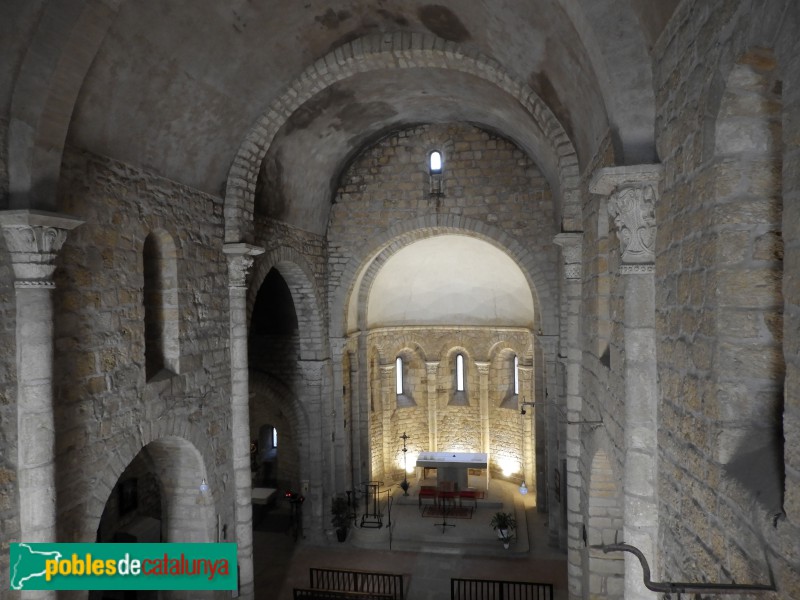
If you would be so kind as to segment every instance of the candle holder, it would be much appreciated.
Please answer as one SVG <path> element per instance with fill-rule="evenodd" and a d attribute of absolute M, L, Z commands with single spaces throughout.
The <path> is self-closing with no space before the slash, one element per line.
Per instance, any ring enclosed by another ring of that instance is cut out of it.
<path fill-rule="evenodd" d="M 411 438 L 405 432 L 400 437 L 403 441 L 403 446 L 402 450 L 404 459 L 404 476 L 403 480 L 400 485 L 403 490 L 403 495 L 408 496 L 409 483 L 407 479 L 407 446 L 406 441 Z"/>

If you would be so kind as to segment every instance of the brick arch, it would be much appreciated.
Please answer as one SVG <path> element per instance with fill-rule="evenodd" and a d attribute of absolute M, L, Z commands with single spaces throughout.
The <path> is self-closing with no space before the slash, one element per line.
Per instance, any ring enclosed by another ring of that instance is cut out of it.
<path fill-rule="evenodd" d="M 523 358 L 526 364 L 531 364 L 533 359 L 533 347 L 529 346 L 525 348 L 518 348 L 502 336 L 498 335 L 492 342 L 487 353 L 487 359 L 489 362 L 494 361 L 497 357 L 506 352 L 511 352 L 516 354 L 520 359 L 520 366 L 523 366 Z"/>
<path fill-rule="evenodd" d="M 498 62 L 474 50 L 428 34 L 389 33 L 371 35 L 348 42 L 317 61 L 296 79 L 279 98 L 275 99 L 254 125 L 243 141 L 230 169 L 225 192 L 225 242 L 242 242 L 253 234 L 254 192 L 261 165 L 272 141 L 291 115 L 301 106 L 325 88 L 359 74 L 380 70 L 421 68 L 450 70 L 469 74 L 493 84 L 519 101 L 542 132 L 543 142 L 549 152 L 549 157 L 538 157 L 544 166 L 546 158 L 553 158 L 555 172 L 548 173 L 551 186 L 562 201 L 562 215 L 577 225 L 580 216 L 579 173 L 577 155 L 571 141 L 559 121 L 540 97 L 525 83 L 504 70 Z"/>
<path fill-rule="evenodd" d="M 310 439 L 310 427 L 308 410 L 290 388 L 275 378 L 265 373 L 250 371 L 250 389 L 251 395 L 256 401 L 260 396 L 280 401 L 279 407 L 285 411 L 287 421 L 297 444 L 293 449 L 296 455 L 298 468 L 298 480 L 292 483 L 299 485 L 301 479 L 312 479 L 310 471 L 311 459 L 310 453 L 311 449 L 310 444 L 302 445 L 301 441 Z"/>
<path fill-rule="evenodd" d="M 534 306 L 534 327 L 550 331 L 557 331 L 556 300 L 557 290 L 553 290 L 545 268 L 548 262 L 540 259 L 500 228 L 469 218 L 453 215 L 442 216 L 434 214 L 399 222 L 389 228 L 380 236 L 366 242 L 371 245 L 356 251 L 341 274 L 340 282 L 330 300 L 331 308 L 330 319 L 332 332 L 346 332 L 351 326 L 346 322 L 350 295 L 361 272 L 366 271 L 358 291 L 358 308 L 359 328 L 365 329 L 366 308 L 371 285 L 381 268 L 391 256 L 411 243 L 437 235 L 448 234 L 470 235 L 493 245 L 507 254 L 520 268 L 528 281 L 532 293 Z"/>
<path fill-rule="evenodd" d="M 379 343 L 374 345 L 379 357 L 380 364 L 390 364 L 399 353 L 404 350 L 408 350 L 424 363 L 428 360 L 428 353 L 425 349 L 422 343 L 418 340 L 418 336 L 412 332 L 397 332 L 400 334 L 393 338 L 391 348 L 385 342 Z"/>
<path fill-rule="evenodd" d="M 321 299 L 316 286 L 314 274 L 305 257 L 292 248 L 281 247 L 268 251 L 257 260 L 253 272 L 247 294 L 247 322 L 249 327 L 256 298 L 259 290 L 269 272 L 273 268 L 277 269 L 285 280 L 291 292 L 297 314 L 300 340 L 301 360 L 321 360 L 328 357 L 328 350 L 322 317 L 324 304 Z"/>
<path fill-rule="evenodd" d="M 125 470 L 141 452 L 147 449 L 153 461 L 161 489 L 164 516 L 168 521 L 166 542 L 215 542 L 214 507 L 220 499 L 227 483 L 220 477 L 211 477 L 206 468 L 206 463 L 213 464 L 214 451 L 207 436 L 196 427 L 187 434 L 185 424 L 175 419 L 164 419 L 154 423 L 152 427 L 141 430 L 138 438 L 128 435 L 122 440 L 115 439 L 113 455 L 96 479 L 92 481 L 92 491 L 87 496 L 86 517 L 75 541 L 94 541 L 104 509 L 110 495 Z M 199 485 L 204 478 L 211 488 L 207 495 L 200 494 Z"/>

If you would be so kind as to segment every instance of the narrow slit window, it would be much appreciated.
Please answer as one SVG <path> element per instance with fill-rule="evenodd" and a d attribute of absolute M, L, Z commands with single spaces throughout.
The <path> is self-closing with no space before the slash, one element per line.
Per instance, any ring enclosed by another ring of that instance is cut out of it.
<path fill-rule="evenodd" d="M 442 154 L 438 151 L 434 151 L 430 153 L 429 160 L 429 166 L 431 174 L 440 174 L 442 171 Z"/>
<path fill-rule="evenodd" d="M 514 394 L 517 395 L 519 394 L 519 366 L 518 357 L 515 354 L 513 364 L 514 390 Z"/>
<path fill-rule="evenodd" d="M 463 355 L 458 354 L 456 358 L 456 387 L 457 391 L 464 391 L 464 362 Z"/>
<path fill-rule="evenodd" d="M 273 427 L 272 432 L 272 444 L 273 448 L 277 448 L 278 444 L 278 438 L 277 429 Z"/>
<path fill-rule="evenodd" d="M 396 357 L 396 394 L 399 395 L 403 394 L 403 361 L 401 357 Z"/>

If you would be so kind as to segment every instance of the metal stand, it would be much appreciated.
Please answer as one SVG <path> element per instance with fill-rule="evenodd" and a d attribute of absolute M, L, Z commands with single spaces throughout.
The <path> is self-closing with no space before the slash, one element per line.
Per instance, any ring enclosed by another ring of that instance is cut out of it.
<path fill-rule="evenodd" d="M 380 512 L 379 495 L 379 490 L 383 482 L 374 481 L 364 482 L 365 512 L 362 517 L 360 527 L 378 528 L 382 528 L 382 513 Z"/>
<path fill-rule="evenodd" d="M 437 527 L 442 526 L 442 533 L 444 533 L 447 527 L 455 527 L 456 525 L 452 523 L 447 523 L 446 519 L 447 515 L 447 501 L 443 500 L 441 505 L 442 507 L 442 515 L 443 521 L 440 523 L 433 524 Z"/>
<path fill-rule="evenodd" d="M 404 431 L 403 435 L 399 437 L 403 440 L 403 447 L 402 449 L 404 461 L 404 476 L 402 484 L 401 482 L 401 487 L 403 490 L 403 495 L 408 496 L 409 483 L 407 480 L 407 447 L 406 443 L 410 436 L 407 436 L 406 432 Z"/>

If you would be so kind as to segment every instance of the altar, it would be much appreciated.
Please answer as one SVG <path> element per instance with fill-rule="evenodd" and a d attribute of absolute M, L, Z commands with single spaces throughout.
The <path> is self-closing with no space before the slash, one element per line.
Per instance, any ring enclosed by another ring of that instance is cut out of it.
<path fill-rule="evenodd" d="M 416 467 L 421 468 L 437 468 L 437 483 L 448 481 L 455 482 L 456 490 L 465 490 L 469 488 L 469 469 L 481 469 L 486 471 L 488 464 L 488 453 L 448 452 L 431 452 L 423 451 L 417 456 Z M 486 476 L 486 486 L 488 490 L 488 470 Z"/>

